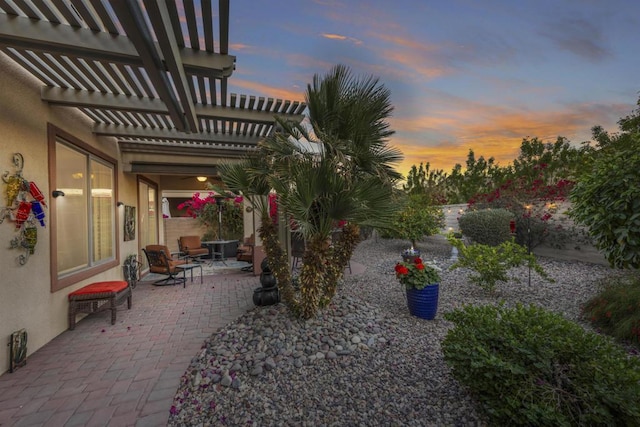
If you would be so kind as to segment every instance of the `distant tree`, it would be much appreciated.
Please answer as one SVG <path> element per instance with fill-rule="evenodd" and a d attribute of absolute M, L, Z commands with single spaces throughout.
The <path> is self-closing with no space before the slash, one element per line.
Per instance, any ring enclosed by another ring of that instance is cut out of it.
<path fill-rule="evenodd" d="M 487 160 L 482 156 L 476 159 L 475 154 L 473 150 L 469 150 L 466 162 L 466 168 L 463 172 L 461 164 L 456 164 L 453 169 L 447 180 L 447 197 L 450 203 L 465 203 L 474 196 L 480 193 L 484 193 L 498 185 L 502 180 L 505 174 L 504 170 L 496 162 L 492 156 Z"/>
<path fill-rule="evenodd" d="M 412 166 L 407 176 L 406 183 L 402 189 L 408 194 L 416 194 L 425 195 L 431 204 L 438 205 L 447 203 L 447 199 L 445 194 L 446 186 L 446 180 L 447 176 L 442 169 L 431 170 L 429 161 L 426 164 L 420 163 L 419 167 Z"/>
<path fill-rule="evenodd" d="M 591 169 L 580 176 L 577 184 L 570 193 L 570 198 L 573 204 L 570 214 L 576 222 L 587 226 L 598 247 L 613 267 L 640 269 L 640 98 L 637 109 L 630 115 L 619 120 L 620 133 L 611 135 L 598 126 L 593 128 L 593 135 L 601 149 L 594 152 Z"/>
<path fill-rule="evenodd" d="M 528 190 L 535 188 L 544 192 L 544 186 L 552 185 L 561 180 L 574 180 L 581 171 L 582 158 L 590 150 L 574 148 L 566 138 L 559 136 L 554 143 L 545 143 L 537 138 L 524 138 L 521 143 L 519 155 L 513 162 L 513 168 L 508 179 L 520 181 L 520 186 Z"/>

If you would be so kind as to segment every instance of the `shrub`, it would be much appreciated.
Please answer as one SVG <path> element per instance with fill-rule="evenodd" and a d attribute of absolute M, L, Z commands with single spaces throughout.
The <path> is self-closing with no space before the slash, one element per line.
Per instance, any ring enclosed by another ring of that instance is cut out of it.
<path fill-rule="evenodd" d="M 445 318 L 455 323 L 443 342 L 444 358 L 452 368 L 455 378 L 469 388 L 493 425 L 573 426 L 578 425 L 640 425 L 640 360 L 629 358 L 625 352 L 605 337 L 590 332 L 556 314 L 534 306 L 525 307 L 521 305 L 511 309 L 501 306 L 468 307 L 445 314 Z"/>
<path fill-rule="evenodd" d="M 398 214 L 394 221 L 392 232 L 383 233 L 383 237 L 391 237 L 409 240 L 412 246 L 416 247 L 417 242 L 424 237 L 436 234 L 444 227 L 444 213 L 440 206 L 431 205 L 426 196 L 419 194 L 409 194 L 404 202 L 404 208 Z"/>
<path fill-rule="evenodd" d="M 600 150 L 589 173 L 582 176 L 570 195 L 573 205 L 570 214 L 577 223 L 587 226 L 597 248 L 602 251 L 612 267 L 640 269 L 640 180 L 637 173 L 640 168 L 640 134 L 636 133 L 620 139 L 616 144 Z"/>
<path fill-rule="evenodd" d="M 605 287 L 603 291 L 585 303 L 582 310 L 583 316 L 595 326 L 599 328 L 605 333 L 624 343 L 630 343 L 640 347 L 640 278 L 630 277 L 616 284 L 611 284 Z"/>
<path fill-rule="evenodd" d="M 449 269 L 468 268 L 478 273 L 469 277 L 470 281 L 478 285 L 488 292 L 493 292 L 498 281 L 505 282 L 509 280 L 507 273 L 510 268 L 526 265 L 530 267 L 546 280 L 553 281 L 537 262 L 533 254 L 528 253 L 527 248 L 517 244 L 513 239 L 504 242 L 496 246 L 478 244 L 466 245 L 460 240 L 450 235 L 446 238 L 452 245 L 458 249 L 459 255 L 457 260 Z"/>
<path fill-rule="evenodd" d="M 495 246 L 511 239 L 510 222 L 514 217 L 512 213 L 505 209 L 481 209 L 483 210 L 468 211 L 461 216 L 458 221 L 463 235 L 467 237 L 476 243 Z"/>

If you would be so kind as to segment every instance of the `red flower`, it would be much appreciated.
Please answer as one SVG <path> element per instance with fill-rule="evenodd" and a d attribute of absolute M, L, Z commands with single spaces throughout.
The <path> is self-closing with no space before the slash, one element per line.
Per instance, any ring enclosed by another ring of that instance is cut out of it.
<path fill-rule="evenodd" d="M 421 258 L 417 257 L 414 259 L 414 263 L 417 264 L 422 264 L 423 262 Z"/>
<path fill-rule="evenodd" d="M 400 265 L 396 270 L 397 274 L 401 276 L 403 275 L 407 275 L 409 272 L 408 268 L 402 265 Z"/>
<path fill-rule="evenodd" d="M 424 270 L 425 266 L 424 268 L 424 264 L 420 263 L 416 263 L 416 268 L 419 270 Z"/>

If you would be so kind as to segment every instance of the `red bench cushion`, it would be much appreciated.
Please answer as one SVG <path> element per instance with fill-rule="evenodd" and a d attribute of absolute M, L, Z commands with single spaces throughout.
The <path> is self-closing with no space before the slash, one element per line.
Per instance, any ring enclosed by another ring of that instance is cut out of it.
<path fill-rule="evenodd" d="M 69 300 L 74 296 L 94 294 L 113 292 L 117 293 L 127 288 L 128 284 L 126 281 L 106 281 L 102 282 L 98 282 L 87 285 L 69 294 Z"/>

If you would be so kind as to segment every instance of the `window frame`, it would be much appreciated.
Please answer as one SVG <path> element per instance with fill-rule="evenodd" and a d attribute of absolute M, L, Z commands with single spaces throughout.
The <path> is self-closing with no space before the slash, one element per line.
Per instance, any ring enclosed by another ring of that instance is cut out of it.
<path fill-rule="evenodd" d="M 138 227 L 137 228 L 138 251 L 139 259 L 143 265 L 143 270 L 148 270 L 147 260 L 142 250 L 148 244 L 159 244 L 159 229 L 161 217 L 158 215 L 161 215 L 158 210 L 160 206 L 159 199 L 161 198 L 158 186 L 155 182 L 143 176 L 139 175 L 137 177 L 137 202 L 139 208 L 137 214 Z M 148 189 L 153 189 L 156 197 L 154 209 L 156 213 L 156 223 L 153 232 L 153 239 L 143 240 L 143 225 L 146 221 L 142 219 L 143 213 L 143 196 L 145 205 L 148 206 L 148 194 L 143 195 L 140 191 L 141 184 L 146 185 Z"/>
<path fill-rule="evenodd" d="M 119 217 L 117 208 L 118 192 L 118 161 L 63 130 L 48 122 L 47 128 L 48 148 L 49 186 L 52 192 L 56 187 L 57 168 L 56 163 L 56 144 L 60 139 L 71 147 L 85 153 L 89 157 L 94 156 L 113 168 L 113 184 L 114 188 L 113 199 L 113 218 L 115 222 L 114 239 L 114 258 L 103 262 L 80 269 L 63 277 L 59 277 L 57 267 L 57 258 L 58 232 L 56 224 L 57 216 L 56 203 L 52 200 L 49 207 L 50 215 L 50 266 L 51 288 L 52 293 L 111 269 L 119 265 L 120 249 Z M 93 219 L 89 217 L 87 233 L 91 233 Z"/>

